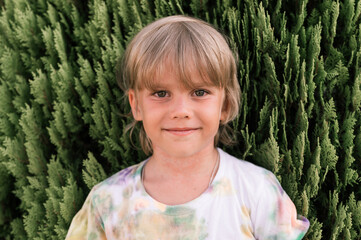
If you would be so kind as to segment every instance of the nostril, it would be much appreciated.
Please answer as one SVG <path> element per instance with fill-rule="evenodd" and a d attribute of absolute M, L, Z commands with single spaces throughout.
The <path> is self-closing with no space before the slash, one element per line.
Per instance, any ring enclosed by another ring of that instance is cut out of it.
<path fill-rule="evenodd" d="M 188 115 L 176 114 L 172 117 L 175 118 L 180 118 L 178 119 L 185 118 L 189 118 L 189 116 Z"/>

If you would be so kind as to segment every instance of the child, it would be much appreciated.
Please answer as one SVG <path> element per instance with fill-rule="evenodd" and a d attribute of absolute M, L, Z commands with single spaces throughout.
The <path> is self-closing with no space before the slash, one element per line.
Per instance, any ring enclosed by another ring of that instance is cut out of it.
<path fill-rule="evenodd" d="M 237 159 L 216 147 L 218 140 L 227 145 L 231 140 L 228 123 L 236 117 L 239 109 L 240 89 L 237 79 L 235 59 L 224 37 L 210 25 L 200 20 L 183 16 L 171 16 L 156 21 L 146 27 L 136 35 L 126 50 L 122 69 L 124 85 L 126 89 L 135 122 L 141 125 L 140 139 L 143 150 L 152 156 L 137 165 L 124 169 L 93 188 L 82 208 L 74 218 L 66 239 L 160 239 L 164 240 L 179 239 L 302 239 L 309 226 L 308 220 L 303 217 L 297 218 L 296 210 L 294 205 L 271 172 L 247 162 Z"/>

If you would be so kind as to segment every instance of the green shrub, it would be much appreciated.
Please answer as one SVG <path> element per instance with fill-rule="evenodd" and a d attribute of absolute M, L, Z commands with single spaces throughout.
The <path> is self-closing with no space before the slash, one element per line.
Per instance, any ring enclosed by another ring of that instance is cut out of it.
<path fill-rule="evenodd" d="M 274 172 L 302 215 L 312 222 L 306 239 L 361 239 L 361 190 L 360 186 L 361 154 L 361 1 L 348 0 L 342 1 L 280 1 L 250 1 L 214 1 L 146 0 L 91 0 L 87 1 L 41 0 L 0 0 L 0 27 L 0 239 L 64 239 L 72 217 L 78 211 L 91 187 L 116 171 L 143 160 L 146 156 L 139 150 L 131 147 L 129 136 L 123 134 L 124 127 L 130 120 L 124 116 L 130 111 L 122 91 L 118 88 L 115 77 L 116 65 L 130 39 L 143 27 L 155 19 L 168 15 L 185 14 L 203 19 L 215 25 L 229 36 L 239 55 L 239 80 L 243 94 L 240 115 L 233 123 L 239 144 L 233 147 L 221 146 L 234 155 L 270 169 Z"/>

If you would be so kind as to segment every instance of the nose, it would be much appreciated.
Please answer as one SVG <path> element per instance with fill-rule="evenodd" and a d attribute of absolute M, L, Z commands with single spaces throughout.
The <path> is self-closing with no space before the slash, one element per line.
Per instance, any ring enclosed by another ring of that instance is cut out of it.
<path fill-rule="evenodd" d="M 171 112 L 170 117 L 173 119 L 179 119 L 190 118 L 191 116 L 191 103 L 187 96 L 181 95 L 174 97 L 170 103 L 171 104 L 170 109 L 171 109 L 170 114 Z"/>

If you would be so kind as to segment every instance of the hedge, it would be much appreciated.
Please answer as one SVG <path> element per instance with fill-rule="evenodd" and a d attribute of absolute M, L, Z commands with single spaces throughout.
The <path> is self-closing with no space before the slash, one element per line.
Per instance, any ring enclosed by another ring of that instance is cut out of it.
<path fill-rule="evenodd" d="M 122 131 L 130 120 L 126 115 L 130 110 L 123 93 L 117 85 L 115 75 L 117 63 L 130 39 L 143 27 L 154 20 L 168 15 L 183 14 L 203 19 L 213 24 L 231 38 L 232 46 L 239 54 L 239 81 L 243 92 L 239 117 L 232 124 L 239 144 L 220 147 L 238 157 L 262 166 L 274 172 L 302 215 L 307 217 L 311 224 L 305 239 L 361 239 L 361 56 L 361 0 L 332 1 L 246 0 L 242 1 L 220 0 L 215 1 L 147 0 L 0 0 L 0 239 L 64 239 L 73 216 L 79 209 L 92 186 L 123 168 L 147 158 L 142 151 L 131 146 L 129 136 Z"/>

